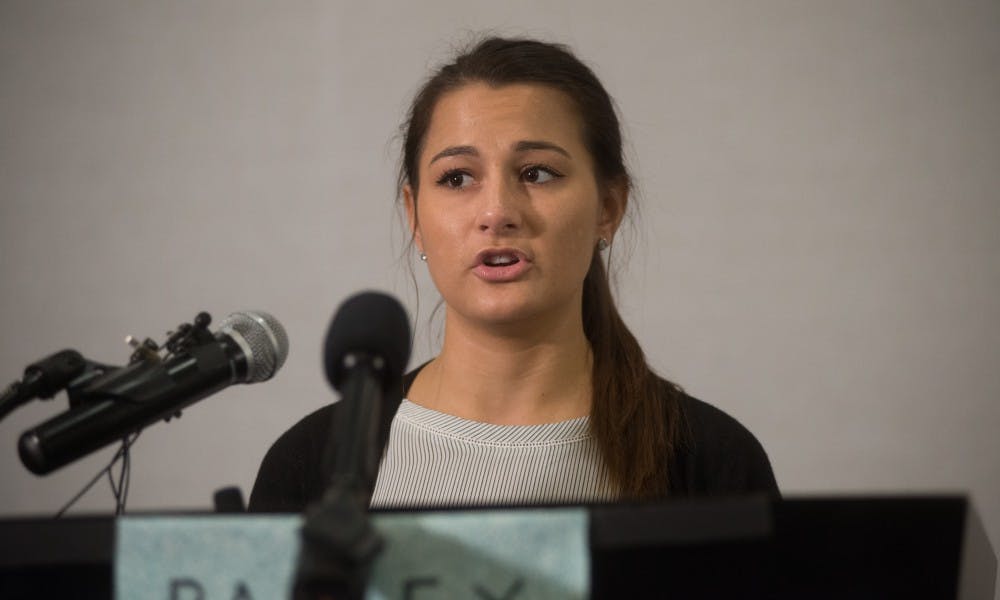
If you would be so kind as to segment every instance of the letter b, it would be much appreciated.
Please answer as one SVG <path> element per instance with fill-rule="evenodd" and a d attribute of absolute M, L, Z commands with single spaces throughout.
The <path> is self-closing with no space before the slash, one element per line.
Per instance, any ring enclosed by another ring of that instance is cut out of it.
<path fill-rule="evenodd" d="M 182 578 L 178 579 L 171 579 L 170 584 L 170 591 L 169 600 L 204 600 L 204 590 L 199 582 L 191 578 Z"/>

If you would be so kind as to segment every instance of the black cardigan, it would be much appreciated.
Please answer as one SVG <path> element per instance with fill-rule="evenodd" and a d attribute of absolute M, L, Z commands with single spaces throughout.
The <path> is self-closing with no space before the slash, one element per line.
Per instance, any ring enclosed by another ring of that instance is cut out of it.
<path fill-rule="evenodd" d="M 680 394 L 681 413 L 686 422 L 687 435 L 678 449 L 669 474 L 670 496 L 723 495 L 753 493 L 780 494 L 766 452 L 753 434 L 732 417 L 717 408 L 685 394 Z M 275 441 L 263 459 L 249 500 L 249 510 L 259 512 L 299 512 L 322 496 L 329 475 L 322 473 L 321 462 L 326 445 L 338 443 L 330 435 L 335 420 L 343 414 L 335 403 L 321 408 L 303 418 Z M 398 407 L 398 401 L 382 415 L 380 426 L 380 440 L 383 450 L 388 441 L 389 427 Z M 416 377 L 418 369 L 404 376 L 402 393 L 394 395 L 401 399 Z"/>

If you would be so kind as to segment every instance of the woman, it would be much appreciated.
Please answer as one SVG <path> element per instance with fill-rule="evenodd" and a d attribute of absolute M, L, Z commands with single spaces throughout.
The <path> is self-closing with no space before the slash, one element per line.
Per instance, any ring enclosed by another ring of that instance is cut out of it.
<path fill-rule="evenodd" d="M 615 308 L 602 254 L 610 248 L 628 204 L 631 181 L 623 160 L 620 129 L 610 97 L 591 71 L 563 47 L 535 41 L 493 38 L 480 43 L 432 76 L 416 96 L 406 123 L 400 187 L 414 243 L 445 303 L 444 339 L 440 355 L 405 378 L 403 403 L 394 415 L 372 500 L 374 507 L 582 502 L 661 498 L 667 495 L 778 492 L 766 454 L 755 438 L 730 416 L 686 394 L 649 370 L 642 351 Z M 299 511 L 321 495 L 324 478 L 318 466 L 336 404 L 309 415 L 277 441 L 264 460 L 249 503 L 252 510 Z"/>

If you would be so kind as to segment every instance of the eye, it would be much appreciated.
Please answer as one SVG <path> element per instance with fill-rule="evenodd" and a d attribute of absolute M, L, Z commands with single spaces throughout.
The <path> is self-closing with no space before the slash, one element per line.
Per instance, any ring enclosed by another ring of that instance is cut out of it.
<path fill-rule="evenodd" d="M 460 189 L 472 184 L 472 178 L 470 174 L 460 170 L 451 170 L 446 172 L 437 180 L 437 184 L 443 186 L 454 189 Z"/>
<path fill-rule="evenodd" d="M 543 184 L 563 176 L 553 169 L 540 165 L 532 165 L 524 169 L 521 175 L 524 180 L 530 183 Z"/>

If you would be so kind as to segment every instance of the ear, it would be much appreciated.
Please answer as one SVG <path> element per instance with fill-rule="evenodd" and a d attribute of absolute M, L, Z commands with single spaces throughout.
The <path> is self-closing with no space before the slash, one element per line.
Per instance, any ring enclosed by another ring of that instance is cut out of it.
<path fill-rule="evenodd" d="M 411 239 L 416 246 L 419 252 L 423 253 L 422 241 L 418 227 L 417 212 L 417 203 L 416 196 L 410 184 L 408 183 L 404 185 L 402 190 L 407 217 L 407 224 L 411 234 Z"/>
<path fill-rule="evenodd" d="M 629 192 L 629 186 L 626 180 L 616 180 L 606 187 L 603 194 L 598 222 L 598 236 L 612 240 L 624 216 L 627 207 Z"/>

